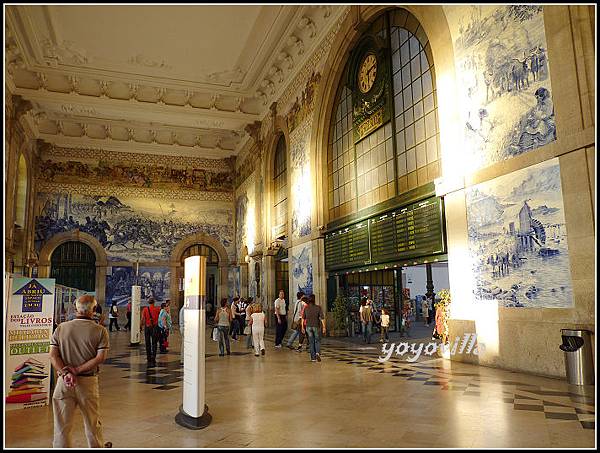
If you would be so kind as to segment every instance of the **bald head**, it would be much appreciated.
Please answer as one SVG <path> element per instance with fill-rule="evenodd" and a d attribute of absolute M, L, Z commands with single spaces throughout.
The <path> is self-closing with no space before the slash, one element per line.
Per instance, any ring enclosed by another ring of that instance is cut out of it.
<path fill-rule="evenodd" d="M 85 316 L 89 316 L 93 314 L 95 307 L 97 303 L 94 296 L 88 294 L 84 294 L 77 299 L 76 304 L 77 314 Z"/>

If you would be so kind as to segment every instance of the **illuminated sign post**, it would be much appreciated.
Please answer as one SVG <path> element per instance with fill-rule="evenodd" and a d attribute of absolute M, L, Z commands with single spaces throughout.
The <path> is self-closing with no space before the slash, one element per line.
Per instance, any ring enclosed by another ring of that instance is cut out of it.
<path fill-rule="evenodd" d="M 203 429 L 211 423 L 212 417 L 208 412 L 208 408 L 205 402 L 205 322 L 206 270 L 206 256 L 193 256 L 185 259 L 184 313 L 184 327 L 185 331 L 184 346 L 184 371 L 183 402 L 175 419 L 178 424 L 190 429 Z"/>
<path fill-rule="evenodd" d="M 130 346 L 136 346 L 140 344 L 140 321 L 141 299 L 141 286 L 132 285 L 131 304 L 131 321 L 130 342 Z"/>

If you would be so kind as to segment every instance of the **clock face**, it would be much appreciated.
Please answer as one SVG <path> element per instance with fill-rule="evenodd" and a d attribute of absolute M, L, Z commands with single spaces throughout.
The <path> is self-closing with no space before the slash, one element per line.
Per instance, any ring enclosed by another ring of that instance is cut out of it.
<path fill-rule="evenodd" d="M 374 54 L 370 53 L 363 60 L 360 66 L 358 74 L 358 85 L 361 92 L 365 93 L 369 92 L 373 85 L 374 84 L 377 72 L 377 60 Z"/>

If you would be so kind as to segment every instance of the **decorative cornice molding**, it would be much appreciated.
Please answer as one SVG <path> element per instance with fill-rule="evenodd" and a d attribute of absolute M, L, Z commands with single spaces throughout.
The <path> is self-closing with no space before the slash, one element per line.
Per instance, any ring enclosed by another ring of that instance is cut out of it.
<path fill-rule="evenodd" d="M 14 119 L 18 121 L 26 114 L 33 109 L 33 104 L 29 101 L 28 101 L 17 95 L 13 95 L 12 103 L 13 105 Z"/>
<path fill-rule="evenodd" d="M 89 58 L 86 51 L 78 48 L 73 42 L 63 40 L 61 44 L 54 43 L 49 39 L 44 39 L 41 43 L 43 54 L 47 62 L 52 66 L 58 66 L 58 64 L 62 64 L 81 65 L 88 64 Z"/>
<path fill-rule="evenodd" d="M 92 196 L 104 196 L 109 194 L 118 197 L 168 199 L 193 200 L 206 201 L 233 202 L 233 192 L 206 192 L 194 191 L 174 190 L 156 189 L 133 187 L 76 184 L 48 183 L 44 181 L 39 181 L 38 186 L 38 193 L 42 192 L 47 193 L 69 193 Z"/>
<path fill-rule="evenodd" d="M 256 93 L 265 107 L 270 100 L 276 98 L 282 106 L 290 95 L 289 81 L 291 75 L 296 74 L 293 80 L 302 79 L 306 77 L 307 68 L 320 60 L 324 53 L 330 49 L 333 38 L 338 31 L 344 19 L 349 11 L 349 7 L 345 5 L 335 6 L 339 13 L 334 16 L 332 7 L 312 6 L 305 8 L 287 38 L 276 53 L 272 63 L 267 66 Z M 286 68 L 287 77 L 280 82 L 277 76 L 279 73 L 275 68 L 275 62 L 279 62 L 282 67 Z M 299 73 L 295 71 L 298 63 L 307 59 Z M 312 48 L 317 48 L 310 55 L 306 56 L 306 51 Z M 301 83 L 301 82 L 296 82 L 296 90 Z M 278 91 L 282 94 L 277 99 Z M 318 15 L 319 10 L 324 12 Z M 318 38 L 324 34 L 324 38 Z M 315 44 L 316 39 L 320 40 Z"/>
<path fill-rule="evenodd" d="M 262 122 L 260 121 L 254 121 L 253 123 L 249 124 L 245 127 L 245 131 L 252 137 L 257 145 L 260 145 L 262 142 L 261 132 Z"/>
<path fill-rule="evenodd" d="M 165 156 L 141 153 L 135 154 L 124 152 L 118 152 L 85 148 L 71 148 L 59 147 L 47 144 L 45 148 L 42 152 L 44 158 L 52 157 L 56 158 L 79 159 L 93 159 L 124 164 L 136 164 L 158 166 L 165 164 Z M 217 159 L 208 159 L 179 156 L 168 156 L 168 163 L 172 166 L 182 168 L 197 168 L 206 170 L 221 171 L 233 171 L 233 158 Z"/>
<path fill-rule="evenodd" d="M 339 17 L 326 36 L 321 42 L 318 48 L 312 54 L 308 60 L 297 74 L 293 80 L 286 88 L 278 100 L 278 104 L 283 107 L 287 107 L 291 100 L 302 88 L 306 81 L 319 65 L 319 62 L 322 62 L 329 51 L 335 37 L 339 31 L 343 22 L 346 18 L 350 11 L 350 7 L 346 6 L 344 11 Z M 330 12 L 327 18 L 332 13 Z"/>
<path fill-rule="evenodd" d="M 165 59 L 158 60 L 143 54 L 139 54 L 134 56 L 133 56 L 128 59 L 128 63 L 134 65 L 147 67 L 152 68 L 156 68 L 170 70 L 173 68 L 165 62 Z"/>

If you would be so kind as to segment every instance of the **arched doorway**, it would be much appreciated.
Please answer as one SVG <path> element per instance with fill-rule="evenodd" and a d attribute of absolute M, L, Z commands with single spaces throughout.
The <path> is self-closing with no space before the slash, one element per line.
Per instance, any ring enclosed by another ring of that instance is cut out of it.
<path fill-rule="evenodd" d="M 62 285 L 90 292 L 95 292 L 96 274 L 96 257 L 93 250 L 85 243 L 77 241 L 69 241 L 61 244 L 52 252 L 51 261 L 50 277 L 56 279 L 56 284 Z"/>
<path fill-rule="evenodd" d="M 185 259 L 191 256 L 204 256 L 207 258 L 206 279 L 206 299 L 207 307 L 210 305 L 214 308 L 218 302 L 217 297 L 217 291 L 219 283 L 219 257 L 216 251 L 210 246 L 203 244 L 195 244 L 185 249 L 181 256 L 181 265 L 183 268 Z M 183 288 L 180 288 L 179 297 L 180 306 L 183 302 Z"/>

